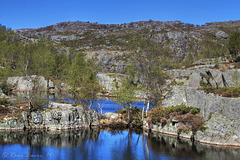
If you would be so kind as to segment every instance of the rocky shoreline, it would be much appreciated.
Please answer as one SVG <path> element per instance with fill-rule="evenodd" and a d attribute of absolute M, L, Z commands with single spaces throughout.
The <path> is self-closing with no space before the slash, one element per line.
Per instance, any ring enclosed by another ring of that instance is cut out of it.
<path fill-rule="evenodd" d="M 79 106 L 75 106 L 71 104 L 65 104 L 53 102 L 50 102 L 48 108 L 44 108 L 43 110 L 39 111 L 35 111 L 30 114 L 26 111 L 22 111 L 20 115 L 10 117 L 6 117 L 1 120 L 0 121 L 0 130 L 13 130 L 36 129 L 59 130 L 69 129 L 72 129 L 85 127 L 98 126 L 99 124 L 99 115 L 97 111 L 95 110 L 86 110 L 82 108 L 84 107 Z"/>

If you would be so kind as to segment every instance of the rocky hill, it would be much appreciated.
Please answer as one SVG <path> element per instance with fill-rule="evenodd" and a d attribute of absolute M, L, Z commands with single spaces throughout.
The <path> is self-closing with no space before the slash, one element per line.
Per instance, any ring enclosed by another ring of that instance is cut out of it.
<path fill-rule="evenodd" d="M 135 59 L 136 55 L 140 53 L 150 57 L 156 58 L 160 57 L 178 62 L 190 63 L 194 60 L 205 57 L 216 57 L 225 55 L 229 52 L 226 45 L 232 32 L 236 31 L 240 31 L 240 21 L 217 22 L 207 23 L 201 26 L 183 23 L 179 21 L 167 21 L 163 22 L 150 20 L 148 21 L 144 21 L 120 24 L 102 24 L 78 21 L 72 22 L 64 22 L 41 28 L 33 29 L 18 29 L 14 31 L 19 34 L 21 41 L 34 41 L 42 39 L 42 40 L 54 42 L 59 51 L 64 53 L 71 54 L 71 50 L 84 52 L 88 57 L 100 62 L 104 68 L 107 68 L 107 71 L 114 71 L 121 72 L 124 67 L 131 58 Z"/>

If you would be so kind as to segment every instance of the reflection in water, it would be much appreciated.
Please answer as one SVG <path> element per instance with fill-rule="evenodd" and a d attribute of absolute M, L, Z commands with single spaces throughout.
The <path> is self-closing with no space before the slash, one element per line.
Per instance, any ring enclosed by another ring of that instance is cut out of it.
<path fill-rule="evenodd" d="M 101 131 L 98 129 L 78 129 L 80 130 L 50 131 L 39 130 L 31 131 L 0 131 L 0 159 L 50 159 L 54 160 L 77 159 L 95 159 L 135 159 L 137 160 L 146 159 L 150 160 L 155 159 L 193 159 L 226 160 L 230 159 L 232 160 L 240 158 L 240 148 L 228 148 L 202 145 L 198 143 L 194 144 L 187 140 L 179 140 L 175 137 L 171 137 L 154 133 L 150 133 L 144 132 L 143 136 L 141 131 L 123 130 L 105 130 Z"/>

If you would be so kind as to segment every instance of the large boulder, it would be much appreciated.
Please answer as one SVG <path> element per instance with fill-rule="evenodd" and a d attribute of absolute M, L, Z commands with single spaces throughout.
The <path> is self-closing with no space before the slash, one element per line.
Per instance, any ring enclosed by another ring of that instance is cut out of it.
<path fill-rule="evenodd" d="M 230 36 L 228 34 L 223 31 L 218 31 L 215 35 L 216 38 L 219 39 L 226 39 Z"/>

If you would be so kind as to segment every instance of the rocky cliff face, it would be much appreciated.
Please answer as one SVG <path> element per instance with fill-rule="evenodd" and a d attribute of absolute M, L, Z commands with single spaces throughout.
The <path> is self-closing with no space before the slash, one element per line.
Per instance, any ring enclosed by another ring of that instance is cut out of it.
<path fill-rule="evenodd" d="M 206 119 L 208 119 L 211 114 L 220 114 L 232 120 L 235 120 L 240 119 L 240 98 L 233 98 L 223 97 L 211 94 L 208 94 L 201 90 L 197 90 L 193 88 L 182 86 L 174 86 L 172 89 L 166 96 L 162 103 L 163 107 L 172 106 L 183 104 L 186 104 L 187 106 L 191 106 L 200 108 L 200 115 Z"/>
<path fill-rule="evenodd" d="M 240 69 L 233 69 L 222 71 L 216 69 L 206 68 L 191 68 L 189 69 L 181 69 L 171 70 L 167 71 L 167 75 L 168 74 L 177 82 L 183 82 L 184 87 L 185 86 L 192 87 L 196 89 L 200 87 L 200 81 L 203 80 L 203 82 L 212 86 L 225 87 L 231 87 L 235 86 L 239 83 L 240 73 Z M 213 67 L 215 66 L 214 64 Z"/>
<path fill-rule="evenodd" d="M 189 24 L 185 24 L 179 21 L 167 21 L 163 22 L 149 20 L 151 21 L 144 21 L 120 24 L 103 24 L 75 21 L 77 22 L 64 22 L 42 28 L 32 29 L 18 29 L 14 31 L 20 36 L 21 41 L 37 41 L 43 37 L 47 41 L 51 41 L 58 45 L 55 46 L 59 52 L 69 54 L 70 52 L 69 48 L 85 53 L 89 58 L 98 59 L 97 62 L 109 71 L 121 73 L 123 68 L 133 60 L 137 53 L 142 53 L 156 57 L 163 56 L 167 57 L 175 61 L 181 61 L 187 57 L 194 57 L 200 55 L 211 55 L 216 56 L 216 54 L 227 54 L 227 50 L 226 43 L 228 42 L 229 36 L 232 32 L 240 30 L 240 21 L 219 22 L 215 23 L 208 23 L 201 26 L 197 26 Z M 124 60 L 127 52 L 130 59 Z"/>
<path fill-rule="evenodd" d="M 95 110 L 84 110 L 82 107 L 78 106 L 74 106 L 71 104 L 64 104 L 52 102 L 50 102 L 48 108 L 44 108 L 43 111 L 41 111 L 31 112 L 31 115 L 28 115 L 28 113 L 24 111 L 22 113 L 22 117 L 11 117 L 5 118 L 0 121 L 0 129 L 20 129 L 29 128 L 55 130 L 67 129 L 85 127 L 99 125 L 99 116 L 97 111 Z"/>

